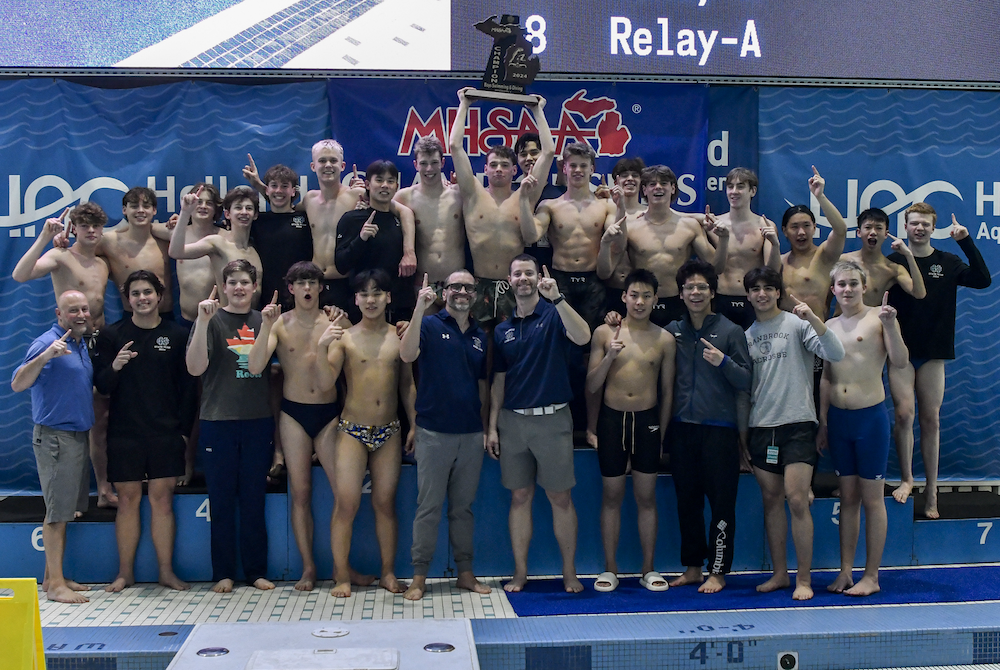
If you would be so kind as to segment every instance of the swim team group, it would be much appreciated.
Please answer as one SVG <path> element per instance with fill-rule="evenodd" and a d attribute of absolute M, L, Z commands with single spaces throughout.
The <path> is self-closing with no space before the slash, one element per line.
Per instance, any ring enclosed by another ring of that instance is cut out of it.
<path fill-rule="evenodd" d="M 954 358 L 957 287 L 989 287 L 991 276 L 969 233 L 952 215 L 950 232 L 968 261 L 930 245 L 938 216 L 930 204 L 915 203 L 905 211 L 906 241 L 890 235 L 888 215 L 874 207 L 857 216 L 860 249 L 846 253 L 847 223 L 824 193 L 824 180 L 814 166 L 807 184 L 830 224 L 830 234 L 818 245 L 814 212 L 803 204 L 787 209 L 779 227 L 792 248 L 782 256 L 777 226 L 751 208 L 759 184 L 753 171 L 736 167 L 726 177 L 727 214 L 676 212 L 678 182 L 670 168 L 630 156 L 617 162 L 609 185 L 593 185 L 596 152 L 586 143 L 567 143 L 550 178 L 555 148 L 540 95 L 528 106 L 538 131 L 522 135 L 513 148 L 493 146 L 486 157 L 484 187 L 462 143 L 470 101 L 464 88 L 448 147 L 455 171 L 444 177 L 444 146 L 432 135 L 415 146 L 416 184 L 400 190 L 398 168 L 382 159 L 346 180 L 345 148 L 332 139 L 314 144 L 311 165 L 320 187 L 299 195 L 297 173 L 281 164 L 260 175 L 250 155 L 243 173 L 249 184 L 222 194 L 210 183 L 198 183 L 182 197 L 180 213 L 161 225 L 154 191 L 136 186 L 123 196 L 124 224 L 105 233 L 106 212 L 88 201 L 47 222 L 12 274 L 20 283 L 50 275 L 56 299 L 56 325 L 32 341 L 10 385 L 31 394 L 34 451 L 46 508 L 43 531 L 48 599 L 84 603 L 87 589 L 63 574 L 66 524 L 87 509 L 92 461 L 101 506 L 115 506 L 120 571 L 106 591 L 133 585 L 143 483 L 147 483 L 160 583 L 175 590 L 189 587 L 173 573 L 173 489 L 191 480 L 197 448 L 210 497 L 213 591 L 233 590 L 239 553 L 246 583 L 269 590 L 264 505 L 268 474 L 287 468 L 292 526 L 304 568 L 296 590 L 316 588 L 310 477 L 314 459 L 323 467 L 334 492 L 331 537 L 336 597 L 376 581 L 349 565 L 352 530 L 367 470 L 381 559 L 380 586 L 413 601 L 423 597 L 445 501 L 459 588 L 489 593 L 473 572 L 473 504 L 485 454 L 499 460 L 502 484 L 511 491 L 509 529 L 515 569 L 506 591 L 526 588 L 536 484 L 550 500 L 566 592 L 583 591 L 575 569 L 577 518 L 572 499 L 574 424 L 597 451 L 603 485 L 600 525 L 606 562 L 593 588 L 613 592 L 619 581 L 616 557 L 627 474 L 631 473 L 642 553 L 642 585 L 654 592 L 688 584 L 706 594 L 722 590 L 733 559 L 739 472 L 751 469 L 760 485 L 773 573 L 757 590 L 791 589 L 792 599 L 811 599 L 812 477 L 820 453 L 829 449 L 839 479 L 841 571 L 828 589 L 859 597 L 875 593 L 887 528 L 884 485 L 891 431 L 903 475 L 894 499 L 903 504 L 912 492 L 913 422 L 919 418 L 928 518 L 937 518 L 936 480 L 946 361 Z M 654 568 L 658 522 L 655 489 L 662 455 L 668 455 L 676 492 L 683 573 L 670 582 Z M 404 451 L 416 459 L 418 490 L 409 585 L 396 578 L 396 490 Z M 121 322 L 105 324 L 103 301 L 109 277 L 127 309 Z M 867 563 L 859 581 L 851 574 L 864 507 Z M 786 562 L 787 500 L 797 564 L 793 585 Z M 891 430 L 882 376 L 886 363 L 896 419 Z M 176 260 L 180 319 L 174 316 L 171 258 Z M 262 193 L 270 211 L 258 212 Z"/>

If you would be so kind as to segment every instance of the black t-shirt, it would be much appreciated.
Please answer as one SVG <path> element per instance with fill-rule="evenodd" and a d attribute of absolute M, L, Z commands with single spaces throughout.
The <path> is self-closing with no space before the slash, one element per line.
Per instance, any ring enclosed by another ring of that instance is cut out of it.
<path fill-rule="evenodd" d="M 403 233 L 400 221 L 390 212 L 386 212 L 368 209 L 347 211 L 338 222 L 335 261 L 338 271 L 352 277 L 359 271 L 369 269 L 382 268 L 391 277 L 398 276 L 398 267 L 403 255 Z M 375 211 L 374 223 L 378 226 L 378 233 L 367 240 L 362 240 L 360 236 L 361 230 L 373 211 Z"/>
<path fill-rule="evenodd" d="M 903 339 L 908 348 L 910 360 L 955 359 L 954 347 L 957 294 L 957 287 L 986 288 L 991 284 L 990 273 L 981 255 L 970 236 L 958 241 L 959 246 L 969 259 L 969 265 L 956 255 L 935 249 L 929 256 L 914 258 L 926 285 L 927 295 L 923 300 L 916 300 L 897 285 L 890 289 L 890 302 L 898 311 L 898 319 Z M 887 258 L 908 268 L 905 257 L 897 252 Z"/>
<path fill-rule="evenodd" d="M 112 437 L 165 437 L 189 434 L 195 415 L 197 391 L 196 381 L 187 371 L 185 358 L 188 330 L 176 322 L 164 320 L 154 329 L 144 329 L 135 325 L 129 317 L 100 330 L 93 359 L 95 370 L 94 383 L 101 393 L 110 394 L 110 405 L 108 434 Z M 114 371 L 112 364 L 121 348 L 132 340 L 130 350 L 137 353 L 119 372 Z"/>
<path fill-rule="evenodd" d="M 251 240 L 261 259 L 263 274 L 260 282 L 262 300 L 265 304 L 270 301 L 274 291 L 278 289 L 280 299 L 287 307 L 290 303 L 287 288 L 283 279 L 290 266 L 299 261 L 311 261 L 313 257 L 313 245 L 311 228 L 305 212 L 278 213 L 274 212 L 261 212 L 251 226 Z"/>
<path fill-rule="evenodd" d="M 352 279 L 358 271 L 380 268 L 387 273 L 391 282 L 390 291 L 393 300 L 386 312 L 392 320 L 408 319 L 415 301 L 414 276 L 400 277 L 398 267 L 403 255 L 403 233 L 400 221 L 390 212 L 366 209 L 348 211 L 338 222 L 335 260 L 338 270 Z M 378 227 L 378 233 L 367 240 L 360 239 L 361 228 L 371 215 L 372 211 L 376 213 L 374 222 Z M 360 312 L 354 311 L 353 300 L 349 313 L 353 321 L 360 318 Z"/>

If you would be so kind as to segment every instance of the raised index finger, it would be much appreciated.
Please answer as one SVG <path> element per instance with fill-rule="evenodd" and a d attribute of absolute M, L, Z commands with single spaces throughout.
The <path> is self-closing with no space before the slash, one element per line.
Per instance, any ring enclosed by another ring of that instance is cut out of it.
<path fill-rule="evenodd" d="M 68 329 L 59 339 L 60 341 L 65 342 L 67 339 L 72 333 L 72 329 Z"/>
<path fill-rule="evenodd" d="M 888 304 L 889 291 L 886 291 L 883 296 L 882 303 L 882 307 L 886 307 Z"/>
<path fill-rule="evenodd" d="M 818 177 L 820 176 L 816 167 L 814 166 L 816 165 L 813 165 L 811 166 L 814 173 L 814 176 Z"/>
<path fill-rule="evenodd" d="M 69 212 L 71 208 L 67 207 L 63 211 L 59 217 L 59 221 L 62 223 Z M 953 217 L 954 219 L 954 214 Z"/>
<path fill-rule="evenodd" d="M 613 336 L 614 341 L 615 340 L 619 340 L 620 336 L 620 333 L 622 325 L 620 321 Z"/>
<path fill-rule="evenodd" d="M 275 290 L 272 298 L 269 304 L 276 304 L 278 300 L 278 290 Z"/>
<path fill-rule="evenodd" d="M 790 291 L 787 296 L 797 305 L 802 304 L 801 301 L 796 298 L 795 297 Z"/>
<path fill-rule="evenodd" d="M 128 350 L 134 343 L 134 341 L 128 341 L 122 348 L 122 350 Z"/>
<path fill-rule="evenodd" d="M 254 160 L 249 152 L 247 155 L 249 164 L 252 170 L 257 171 Z"/>
<path fill-rule="evenodd" d="M 357 164 L 353 164 L 353 178 L 355 179 L 359 179 Z"/>
<path fill-rule="evenodd" d="M 428 273 L 425 273 L 423 277 L 422 288 L 428 288 L 429 286 L 428 277 Z"/>
<path fill-rule="evenodd" d="M 542 268 L 543 272 L 543 276 L 546 278 L 550 278 L 549 270 L 548 269 L 546 265 L 543 265 Z"/>
<path fill-rule="evenodd" d="M 700 340 L 705 346 L 707 348 L 715 350 L 716 348 L 708 341 L 704 338 L 700 338 Z"/>
<path fill-rule="evenodd" d="M 213 285 L 213 288 L 211 293 L 208 299 L 213 300 L 217 299 L 217 285 Z"/>

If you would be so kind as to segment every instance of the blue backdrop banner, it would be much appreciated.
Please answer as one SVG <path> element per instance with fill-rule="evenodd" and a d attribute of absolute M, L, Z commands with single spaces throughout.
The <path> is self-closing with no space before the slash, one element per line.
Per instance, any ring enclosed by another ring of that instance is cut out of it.
<path fill-rule="evenodd" d="M 677 208 L 687 211 L 703 211 L 708 121 L 708 88 L 694 85 L 660 85 L 641 83 L 561 82 L 544 81 L 531 88 L 546 99 L 545 113 L 560 152 L 566 142 L 588 141 L 598 154 L 596 172 L 609 175 L 616 161 L 625 156 L 641 156 L 647 165 L 664 163 L 678 175 L 680 191 Z M 418 138 L 435 134 L 447 150 L 448 135 L 458 107 L 457 90 L 464 86 L 475 86 L 479 82 L 409 80 L 338 79 L 329 81 L 332 128 L 345 148 L 345 161 L 349 169 L 355 163 L 361 172 L 375 159 L 390 159 L 398 164 L 403 185 L 411 184 L 415 174 L 410 156 Z M 482 102 L 472 105 L 467 126 L 465 146 L 477 171 L 483 164 L 490 145 L 502 143 L 512 147 L 521 133 L 536 130 L 531 116 L 523 106 Z"/>
<path fill-rule="evenodd" d="M 952 213 L 966 226 L 995 276 L 1000 264 L 1000 169 L 996 166 L 1000 145 L 1000 94 L 989 92 L 775 88 L 760 90 L 760 211 L 777 222 L 789 204 L 810 204 L 820 223 L 820 234 L 824 239 L 830 230 L 806 184 L 814 164 L 826 180 L 826 193 L 849 222 L 847 252 L 861 248 L 854 232 L 857 214 L 869 207 L 882 207 L 890 217 L 890 232 L 905 239 L 903 212 L 913 202 L 927 201 L 938 211 L 938 227 L 933 236 L 932 246 L 965 257 L 949 235 Z M 956 360 L 948 363 L 945 401 L 941 411 L 941 451 L 940 472 L 943 478 L 995 480 L 1000 472 L 1000 414 L 995 401 L 1000 383 L 993 371 L 1000 354 L 995 332 L 1000 326 L 998 281 L 986 290 L 959 289 L 956 331 Z M 890 470 L 899 477 L 894 448 L 890 450 Z M 916 476 L 923 476 L 917 455 Z"/>
<path fill-rule="evenodd" d="M 708 166 L 705 187 L 706 202 L 714 213 L 726 213 L 729 208 L 725 190 L 725 178 L 729 171 L 736 167 L 746 167 L 758 172 L 758 87 L 710 86 L 709 91 L 709 116 L 707 158 Z"/>
<path fill-rule="evenodd" d="M 52 325 L 55 302 L 50 281 L 44 278 L 20 286 L 10 278 L 13 269 L 49 216 L 57 216 L 64 208 L 89 199 L 104 207 L 112 224 L 121 219 L 121 196 L 130 186 L 151 186 L 158 195 L 158 219 L 164 220 L 179 209 L 179 199 L 193 183 L 206 179 L 222 189 L 244 183 L 241 172 L 249 150 L 263 168 L 279 160 L 307 175 L 312 142 L 329 135 L 329 117 L 325 84 L 317 83 L 250 87 L 190 82 L 133 89 L 97 89 L 51 80 L 25 80 L 0 83 L 0 97 L 6 102 L 0 116 L 0 164 L 7 166 L 7 215 L 0 215 L 0 377 L 9 380 L 31 340 Z M 0 439 L 0 493 L 37 490 L 38 484 L 31 444 L 30 402 L 28 393 L 13 394 L 8 383 L 0 384 L 0 416 L 5 429 Z M 113 290 L 106 311 L 110 322 L 120 317 L 122 311 Z"/>

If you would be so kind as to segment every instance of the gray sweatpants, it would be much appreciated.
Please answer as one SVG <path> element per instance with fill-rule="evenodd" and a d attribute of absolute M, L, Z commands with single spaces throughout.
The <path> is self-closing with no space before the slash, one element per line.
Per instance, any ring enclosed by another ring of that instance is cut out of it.
<path fill-rule="evenodd" d="M 472 570 L 474 521 L 471 506 L 477 493 L 484 453 L 483 433 L 450 434 L 431 431 L 417 426 L 415 454 L 417 464 L 418 489 L 417 508 L 413 529 L 413 542 L 411 552 L 414 574 L 426 576 L 435 550 L 444 500 L 448 499 L 449 534 L 457 569 L 460 573 Z"/>

